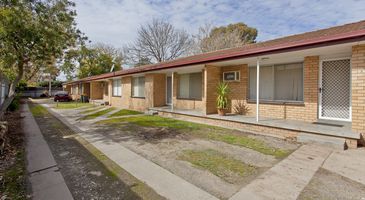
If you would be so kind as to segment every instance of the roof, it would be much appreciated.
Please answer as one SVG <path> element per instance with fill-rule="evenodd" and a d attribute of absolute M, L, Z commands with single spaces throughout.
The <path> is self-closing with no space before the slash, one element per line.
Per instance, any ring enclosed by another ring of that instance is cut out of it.
<path fill-rule="evenodd" d="M 127 69 L 109 73 L 93 76 L 70 82 L 68 84 L 72 83 L 103 79 L 117 76 L 128 75 L 145 72 L 164 69 L 181 67 L 189 65 L 200 64 L 249 57 L 263 55 L 276 52 L 285 51 L 293 51 L 297 49 L 310 48 L 317 46 L 326 46 L 334 44 L 341 43 L 365 40 L 365 20 L 357 22 L 343 25 L 319 30 L 284 37 L 272 40 L 250 44 L 240 47 L 221 50 L 185 57 L 169 61 Z"/>

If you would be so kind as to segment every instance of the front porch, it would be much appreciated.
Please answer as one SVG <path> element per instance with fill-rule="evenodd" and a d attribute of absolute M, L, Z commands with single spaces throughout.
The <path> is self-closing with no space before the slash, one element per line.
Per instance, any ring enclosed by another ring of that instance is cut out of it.
<path fill-rule="evenodd" d="M 352 131 L 351 126 L 351 122 L 333 122 L 320 120 L 317 122 L 310 122 L 295 120 L 260 117 L 260 119 L 257 123 L 255 116 L 249 116 L 233 114 L 229 114 L 226 116 L 220 116 L 217 114 L 205 114 L 201 111 L 189 109 L 173 109 L 169 106 L 163 107 L 156 107 L 149 109 L 156 112 L 162 116 L 178 118 L 186 120 L 200 122 L 232 129 L 237 129 L 255 133 L 294 140 L 301 142 L 311 142 L 315 141 L 332 145 L 340 146 L 344 148 L 357 148 L 357 142 L 360 138 L 360 134 Z"/>

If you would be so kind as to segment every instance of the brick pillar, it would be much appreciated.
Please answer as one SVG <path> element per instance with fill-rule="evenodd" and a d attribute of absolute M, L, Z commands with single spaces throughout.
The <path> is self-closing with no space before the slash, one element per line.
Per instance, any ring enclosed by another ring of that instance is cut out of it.
<path fill-rule="evenodd" d="M 153 106 L 156 107 L 158 107 L 166 105 L 166 74 L 154 74 L 153 85 L 153 96 L 154 102 Z"/>
<path fill-rule="evenodd" d="M 220 67 L 212 66 L 205 66 L 204 73 L 204 94 L 203 101 L 205 101 L 205 113 L 208 114 L 212 114 L 217 113 L 216 98 L 217 98 L 216 91 L 217 86 L 220 81 L 221 81 L 222 77 L 221 69 Z"/>
<path fill-rule="evenodd" d="M 306 109 L 305 113 L 302 113 L 302 119 L 306 121 L 310 121 L 312 122 L 317 121 L 318 117 L 318 102 L 319 70 L 319 56 L 309 56 L 304 58 L 304 102 Z"/>
<path fill-rule="evenodd" d="M 154 88 L 153 79 L 153 74 L 146 74 L 145 77 L 145 100 L 146 105 L 148 108 L 153 107 L 154 103 L 153 92 Z"/>
<path fill-rule="evenodd" d="M 110 106 L 111 104 L 112 90 L 113 80 L 109 80 L 107 81 L 108 87 L 107 85 L 108 89 L 108 100 Z"/>
<path fill-rule="evenodd" d="M 94 98 L 94 97 L 93 94 L 94 96 L 93 91 L 93 82 L 90 82 L 90 100 L 93 100 Z"/>
<path fill-rule="evenodd" d="M 149 108 L 153 107 L 157 107 L 165 105 L 166 101 L 166 74 L 146 74 L 145 77 L 145 94 L 146 106 Z"/>
<path fill-rule="evenodd" d="M 351 60 L 352 74 L 352 130 L 359 133 L 365 133 L 365 45 L 357 45 L 352 47 L 352 56 Z"/>
<path fill-rule="evenodd" d="M 176 108 L 177 108 L 177 97 L 178 91 L 177 93 L 178 85 L 179 76 L 176 72 L 172 72 L 174 73 L 173 76 L 173 88 L 172 99 L 173 107 Z"/>

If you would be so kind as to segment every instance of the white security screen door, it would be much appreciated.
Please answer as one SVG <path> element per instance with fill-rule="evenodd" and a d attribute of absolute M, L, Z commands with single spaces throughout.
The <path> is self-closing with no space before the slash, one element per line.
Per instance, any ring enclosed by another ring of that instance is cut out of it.
<path fill-rule="evenodd" d="M 351 65 L 350 59 L 343 59 L 339 60 L 332 60 L 322 61 L 321 70 L 321 76 L 319 94 L 320 92 L 320 113 L 319 118 L 322 119 L 349 121 L 351 120 Z"/>
<path fill-rule="evenodd" d="M 166 103 L 167 105 L 171 105 L 172 101 L 172 77 L 170 76 L 168 76 L 166 82 L 167 86 L 166 84 Z"/>

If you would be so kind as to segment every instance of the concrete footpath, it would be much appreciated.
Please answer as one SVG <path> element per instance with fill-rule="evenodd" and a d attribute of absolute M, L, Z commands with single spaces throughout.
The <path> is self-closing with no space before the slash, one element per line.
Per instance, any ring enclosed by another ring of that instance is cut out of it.
<path fill-rule="evenodd" d="M 72 200 L 73 198 L 66 184 L 62 175 L 59 171 L 59 169 L 47 143 L 44 139 L 42 134 L 34 118 L 29 109 L 28 104 L 22 104 L 21 110 L 23 119 L 22 118 L 23 129 L 25 134 L 26 142 L 26 152 L 27 174 L 32 194 L 32 199 L 37 200 Z"/>
<path fill-rule="evenodd" d="M 308 145 L 304 145 L 294 152 L 285 159 L 264 173 L 230 198 L 229 200 L 240 200 L 244 199 L 261 200 L 271 199 L 280 200 L 295 200 L 310 181 L 315 173 L 322 165 L 331 153 L 333 151 L 327 147 Z"/>

